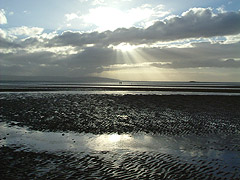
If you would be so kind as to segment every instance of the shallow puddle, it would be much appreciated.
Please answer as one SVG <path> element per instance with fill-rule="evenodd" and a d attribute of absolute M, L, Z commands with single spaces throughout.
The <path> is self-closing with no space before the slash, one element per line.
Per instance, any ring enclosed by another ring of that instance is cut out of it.
<path fill-rule="evenodd" d="M 10 174 L 8 173 L 9 177 L 16 177 L 20 174 L 14 174 L 16 168 L 21 164 L 28 164 L 29 167 L 22 168 L 23 174 L 36 165 L 35 176 L 29 174 L 25 177 L 45 177 L 54 176 L 54 178 L 64 177 L 81 178 L 102 178 L 106 177 L 126 179 L 131 178 L 171 178 L 175 179 L 182 178 L 189 179 L 199 177 L 230 177 L 235 178 L 240 176 L 239 172 L 240 164 L 240 151 L 239 146 L 240 138 L 238 135 L 232 136 L 207 136 L 203 137 L 195 136 L 172 136 L 152 135 L 144 133 L 132 134 L 106 134 L 96 135 L 89 133 L 59 132 L 46 132 L 30 130 L 28 128 L 16 126 L 10 126 L 3 121 L 0 125 L 0 136 L 1 156 L 8 165 L 2 166 L 5 175 L 6 171 L 4 169 L 9 170 Z M 85 172 L 77 174 L 80 170 Z"/>
<path fill-rule="evenodd" d="M 215 158 L 236 164 L 240 164 L 239 158 L 240 154 L 239 148 L 240 137 L 236 135 L 228 136 L 209 136 L 201 137 L 195 135 L 193 136 L 174 136 L 152 135 L 144 133 L 128 134 L 107 134 L 95 135 L 90 133 L 60 132 L 46 132 L 30 130 L 27 128 L 16 126 L 9 126 L 4 121 L 0 125 L 0 146 L 14 146 L 21 147 L 24 149 L 34 151 L 54 152 L 65 151 L 75 152 L 108 151 L 113 151 L 117 152 L 126 151 L 153 151 L 187 157 L 197 157 L 206 156 L 210 158 Z"/>

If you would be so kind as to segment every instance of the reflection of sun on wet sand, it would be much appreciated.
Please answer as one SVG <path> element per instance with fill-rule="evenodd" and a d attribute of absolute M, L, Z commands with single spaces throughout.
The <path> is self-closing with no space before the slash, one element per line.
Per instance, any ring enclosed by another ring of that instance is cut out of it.
<path fill-rule="evenodd" d="M 240 165 L 239 157 L 240 151 L 239 119 L 240 115 L 240 96 L 190 96 L 172 95 L 168 96 L 146 95 L 90 95 L 45 93 L 15 93 L 11 94 L 0 94 L 1 107 L 0 142 L 1 147 L 0 154 L 2 161 L 0 165 L 0 176 L 14 179 L 20 175 L 26 178 L 32 178 L 36 176 L 40 178 L 65 178 L 82 179 L 86 178 L 131 179 L 214 179 L 219 178 L 238 179 L 240 175 L 239 171 Z"/>
<path fill-rule="evenodd" d="M 98 178 L 102 178 L 108 176 L 115 178 L 132 178 L 136 177 L 147 178 L 167 177 L 177 179 L 185 178 L 208 177 L 238 177 L 240 172 L 236 171 L 240 164 L 238 160 L 239 152 L 235 146 L 236 140 L 239 141 L 239 136 L 235 135 L 226 137 L 220 136 L 203 137 L 193 136 L 186 136 L 182 137 L 176 136 L 149 135 L 140 133 L 136 134 L 104 134 L 100 135 L 86 134 L 80 134 L 71 132 L 65 133 L 63 137 L 61 132 L 50 132 L 30 131 L 25 128 L 21 128 L 17 126 L 8 127 L 6 123 L 1 123 L 0 131 L 5 135 L 8 131 L 7 141 L 2 141 L 1 156 L 5 160 L 1 165 L 9 167 L 13 156 L 16 164 L 28 163 L 28 165 L 23 167 L 34 171 L 29 164 L 37 165 L 38 175 L 40 177 L 50 176 L 55 178 L 69 176 L 69 174 L 75 174 L 72 178 L 83 178 L 87 177 Z M 41 172 L 41 168 L 50 168 L 51 172 L 45 171 Z M 52 168 L 52 164 L 55 164 L 55 168 Z M 16 167 L 11 165 L 10 169 Z M 10 177 L 15 177 L 12 173 Z M 77 174 L 79 171 L 83 174 Z M 24 156 L 24 160 L 20 157 Z M 28 177 L 32 177 L 30 173 Z"/>

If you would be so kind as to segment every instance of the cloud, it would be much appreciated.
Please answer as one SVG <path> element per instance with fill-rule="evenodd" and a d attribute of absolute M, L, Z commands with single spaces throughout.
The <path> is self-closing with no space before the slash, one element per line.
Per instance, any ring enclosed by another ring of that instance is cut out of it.
<path fill-rule="evenodd" d="M 67 21 L 71 21 L 71 20 L 79 18 L 79 16 L 75 13 L 71 13 L 69 14 L 65 14 L 65 16 L 67 19 Z"/>
<path fill-rule="evenodd" d="M 69 31 L 62 34 L 52 39 L 53 42 L 49 42 L 49 44 L 62 45 L 66 44 L 76 46 L 82 46 L 85 44 L 93 43 L 93 44 L 97 43 L 106 46 L 110 44 L 119 44 L 123 42 L 133 44 L 149 44 L 160 41 L 171 41 L 183 39 L 194 38 L 207 38 L 219 36 L 235 35 L 240 33 L 240 12 L 229 12 L 214 14 L 212 9 L 208 8 L 193 8 L 181 14 L 181 16 L 172 16 L 163 20 L 157 21 L 152 25 L 147 28 L 139 28 L 135 27 L 127 28 L 119 28 L 113 31 L 109 31 L 88 33 L 71 32 Z M 111 21 L 116 21 L 119 19 L 114 16 L 111 16 L 107 14 L 98 17 L 101 19 L 94 18 L 100 13 L 96 13 L 101 11 L 104 9 L 95 9 L 96 11 L 94 16 L 91 16 L 87 18 L 91 23 L 91 20 L 97 21 L 99 20 L 99 23 L 104 23 L 111 24 Z M 119 17 L 122 17 L 121 13 L 119 11 Z M 124 15 L 124 19 L 128 19 Z M 132 24 L 132 20 L 128 25 Z M 106 15 L 106 18 L 102 17 Z M 105 19 L 110 16 L 107 20 Z M 114 24 L 111 25 L 115 26 Z"/>
<path fill-rule="evenodd" d="M 44 29 L 43 28 L 35 27 L 31 27 L 23 26 L 21 27 L 11 28 L 9 31 L 10 34 L 20 36 L 20 35 L 31 36 L 29 37 L 35 36 L 41 34 L 42 34 L 42 33 Z"/>
<path fill-rule="evenodd" d="M 0 51 L 5 52 L 11 52 L 15 50 L 10 48 L 22 48 L 33 47 L 37 45 L 39 46 L 43 46 L 45 44 L 43 38 L 42 39 L 41 34 L 46 39 L 49 37 L 47 36 L 54 37 L 51 33 L 48 36 L 43 34 L 42 33 L 44 29 L 43 28 L 33 27 L 29 27 L 24 26 L 20 27 L 12 28 L 5 30 L 4 30 L 0 28 L 0 48 L 3 48 L 2 50 L 0 49 Z M 21 36 L 21 38 L 18 37 Z"/>
<path fill-rule="evenodd" d="M 226 40 L 226 41 L 223 42 L 226 44 L 228 44 L 240 42 L 240 34 L 236 34 L 238 35 L 233 35 L 225 36 Z"/>
<path fill-rule="evenodd" d="M 240 68 L 240 58 L 239 53 L 240 43 L 230 44 L 223 44 L 215 43 L 217 44 L 205 43 L 196 43 L 190 48 L 165 48 L 161 49 L 157 48 L 144 48 L 143 51 L 147 54 L 151 54 L 151 59 L 155 61 L 151 64 L 156 67 L 163 68 L 181 69 L 184 68 L 206 68 L 210 67 L 221 68 Z"/>
<path fill-rule="evenodd" d="M 19 48 L 17 47 L 21 46 L 16 43 L 10 41 L 4 38 L 0 37 L 0 48 L 8 49 L 9 48 Z"/>
<path fill-rule="evenodd" d="M 147 42 L 160 41 L 168 41 L 182 39 L 191 38 L 210 37 L 227 35 L 240 33 L 240 12 L 233 12 L 214 14 L 211 9 L 205 8 L 193 8 L 183 13 L 180 17 L 176 16 L 177 17 L 168 18 L 162 21 L 157 21 L 151 26 L 146 29 L 133 28 L 129 29 L 118 29 L 112 34 L 113 38 L 117 36 L 125 37 L 128 36 L 128 42 L 132 41 L 133 43 L 137 42 L 141 43 L 144 39 L 146 43 Z M 129 34 L 133 34 L 130 38 Z"/>
<path fill-rule="evenodd" d="M 79 32 L 67 31 L 66 31 L 61 34 L 61 35 L 53 37 L 53 38 L 48 40 L 48 46 L 71 46 L 80 47 L 85 46 L 89 44 L 96 44 L 100 43 L 100 44 L 104 43 L 101 41 L 106 38 L 107 38 L 108 32 L 98 33 L 100 32 L 83 33 Z"/>
<path fill-rule="evenodd" d="M 196 61 L 180 61 L 168 63 L 153 63 L 150 65 L 160 68 L 169 68 L 174 69 L 191 68 L 240 68 L 240 60 L 229 59 L 223 61 L 215 59 L 214 60 Z"/>
<path fill-rule="evenodd" d="M 17 53 L 12 53 L 8 54 L 0 53 L 1 74 L 36 75 L 54 75 L 59 76 L 63 75 L 70 76 L 82 76 L 96 72 L 102 71 L 98 68 L 104 65 L 114 64 L 115 62 L 113 59 L 115 54 L 112 49 L 97 47 L 89 47 L 83 50 L 85 51 L 80 51 L 76 54 L 66 55 L 68 56 L 62 55 L 57 55 L 56 53 L 52 52 L 45 51 L 29 53 L 29 52 L 23 50 Z M 17 71 L 12 71 L 14 69 Z M 19 68 L 16 67 L 19 66 Z"/>
<path fill-rule="evenodd" d="M 43 76 L 45 75 L 50 77 L 51 73 L 57 76 L 61 76 L 62 73 L 62 75 L 68 70 L 63 68 L 65 67 L 58 65 L 58 61 L 62 59 L 56 57 L 54 53 L 46 52 L 42 51 L 44 52 L 29 53 L 22 51 L 24 52 L 19 52 L 16 54 L 0 54 L 1 74 L 14 75 L 22 75 L 26 76 L 39 75 Z M 47 64 L 44 67 L 43 64 Z"/>
<path fill-rule="evenodd" d="M 221 13 L 226 13 L 227 12 L 224 8 L 224 6 L 220 6 L 222 7 L 217 8 L 217 11 Z"/>
<path fill-rule="evenodd" d="M 104 72 L 104 71 L 113 72 L 126 69 L 131 69 L 131 70 L 144 68 L 148 69 L 152 68 L 162 71 L 162 69 L 187 71 L 190 69 L 209 69 L 209 73 L 212 68 L 224 69 L 228 72 L 233 71 L 240 67 L 240 58 L 239 54 L 240 44 L 239 40 L 233 41 L 236 37 L 239 39 L 240 29 L 240 12 L 227 12 L 215 14 L 212 9 L 206 8 L 194 8 L 185 12 L 180 16 L 173 16 L 157 21 L 152 25 L 146 28 L 133 27 L 129 28 L 120 28 L 113 31 L 93 32 L 88 32 L 66 31 L 60 34 L 53 32 L 48 34 L 43 32 L 43 28 L 31 27 L 21 27 L 13 29 L 0 29 L 0 56 L 1 74 L 34 75 L 53 75 L 80 76 Z M 130 52 L 124 52 L 119 48 L 113 48 L 119 45 L 126 45 L 130 46 L 134 44 L 137 46 Z M 208 38 L 217 37 L 224 36 L 222 41 L 210 42 L 202 42 Z M 17 39 L 7 39 L 11 34 L 16 36 Z M 159 43 L 167 44 L 163 46 L 152 46 Z M 126 59 L 135 60 L 127 62 Z M 177 48 L 179 43 L 182 48 Z M 23 38 L 19 36 L 28 36 Z"/>
<path fill-rule="evenodd" d="M 5 40 L 6 36 L 7 36 L 5 31 L 0 28 L 0 38 L 4 38 Z"/>
<path fill-rule="evenodd" d="M 6 18 L 4 9 L 0 9 L 0 24 L 7 24 L 7 18 Z"/>
<path fill-rule="evenodd" d="M 40 75 L 51 75 L 82 76 L 94 73 L 100 73 L 104 71 L 117 71 L 131 68 L 132 70 L 146 67 L 149 69 L 152 67 L 163 69 L 186 69 L 211 68 L 216 68 L 235 69 L 240 68 L 240 60 L 239 53 L 240 43 L 230 44 L 223 44 L 197 43 L 192 45 L 192 47 L 180 48 L 154 48 L 148 47 L 138 48 L 135 53 L 139 52 L 147 57 L 138 62 L 132 62 L 127 63 L 123 56 L 119 56 L 119 51 L 112 48 L 99 46 L 75 48 L 75 53 L 72 54 L 67 52 L 73 49 L 63 49 L 66 53 L 50 48 L 32 50 L 31 52 L 24 48 L 16 53 L 0 54 L 0 59 L 1 69 L 5 69 L 0 73 L 11 74 L 16 71 L 10 71 L 10 69 L 17 68 L 16 65 L 20 66 L 16 72 L 17 74 Z M 141 57 L 138 55 L 133 53 L 132 58 Z M 31 49 L 38 48 L 34 46 L 28 46 Z"/>
<path fill-rule="evenodd" d="M 7 32 L 0 28 L 0 48 L 4 48 L 5 50 L 5 48 L 11 50 L 8 48 L 16 48 L 20 46 L 16 43 L 14 42 L 13 41 L 14 38 L 13 37 L 8 35 Z"/>
<path fill-rule="evenodd" d="M 140 63 L 124 64 L 116 64 L 105 66 L 101 66 L 101 69 L 104 71 L 121 70 L 124 69 L 124 70 L 129 69 L 144 68 L 152 66 L 156 66 L 154 65 L 157 64 L 158 63 L 154 63 L 144 62 L 146 63 Z M 165 63 L 159 63 L 158 64 L 167 64 Z"/>

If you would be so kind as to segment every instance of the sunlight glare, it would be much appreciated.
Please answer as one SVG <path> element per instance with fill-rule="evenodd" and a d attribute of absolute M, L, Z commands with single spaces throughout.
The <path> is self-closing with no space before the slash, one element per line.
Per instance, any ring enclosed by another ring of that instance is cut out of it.
<path fill-rule="evenodd" d="M 128 140 L 132 138 L 128 135 L 122 135 L 116 134 L 112 134 L 108 136 L 108 141 L 114 143 L 114 142 L 118 142 L 124 140 Z"/>
<path fill-rule="evenodd" d="M 112 142 L 116 142 L 120 141 L 121 137 L 121 136 L 117 134 L 113 134 L 109 136 L 109 141 Z"/>
<path fill-rule="evenodd" d="M 149 8 L 142 8 L 144 7 L 138 8 L 131 8 L 133 9 L 127 11 L 123 11 L 114 7 L 98 7 L 96 8 L 90 9 L 88 14 L 81 17 L 82 18 L 83 18 L 86 23 L 91 23 L 97 26 L 97 29 L 100 31 L 110 30 L 113 31 L 117 29 L 118 28 L 128 28 L 132 27 L 135 23 L 145 20 L 149 19 L 154 13 L 154 11 Z"/>
<path fill-rule="evenodd" d="M 117 9 L 109 7 L 97 7 L 99 8 L 92 9 L 91 8 L 90 13 L 86 16 L 84 18 L 86 22 L 95 24 L 99 29 L 100 31 L 109 30 L 114 30 L 120 27 L 130 27 L 133 23 L 134 22 L 130 21 L 126 14 L 125 14 L 121 11 Z"/>
<path fill-rule="evenodd" d="M 121 43 L 116 46 L 111 46 L 114 48 L 112 49 L 119 50 L 124 52 L 128 51 L 131 51 L 137 48 L 137 47 L 128 43 Z"/>

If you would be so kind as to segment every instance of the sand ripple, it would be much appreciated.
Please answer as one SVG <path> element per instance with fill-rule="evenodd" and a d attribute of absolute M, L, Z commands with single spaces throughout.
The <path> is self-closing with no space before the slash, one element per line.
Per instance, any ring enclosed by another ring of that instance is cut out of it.
<path fill-rule="evenodd" d="M 119 153 L 107 151 L 94 152 L 86 154 L 87 153 L 79 153 L 75 154 L 65 153 L 50 154 L 46 152 L 39 153 L 23 151 L 19 151 L 19 148 L 12 148 L 6 147 L 1 149 L 0 154 L 2 161 L 0 165 L 0 177 L 4 177 L 4 179 L 25 179 L 23 178 L 62 179 L 225 179 L 223 178 L 232 179 L 237 179 L 240 177 L 239 166 L 229 167 L 219 160 L 213 159 L 208 159 L 204 157 L 193 158 L 190 160 L 186 160 L 177 156 L 154 152 L 125 152 Z"/>
<path fill-rule="evenodd" d="M 30 95 L 24 94 L 20 95 L 12 94 L 0 94 L 6 98 L 0 98 L 1 107 L 0 108 L 0 121 L 10 122 L 14 121 L 18 122 L 21 126 L 26 125 L 31 128 L 36 130 L 53 131 L 71 131 L 97 134 L 108 133 L 122 133 L 143 132 L 155 134 L 178 135 L 195 134 L 199 135 L 212 134 L 235 134 L 240 132 L 240 97 L 236 96 L 179 96 L 133 95 L 126 95 L 122 96 L 116 95 L 102 95 L 40 94 Z"/>

